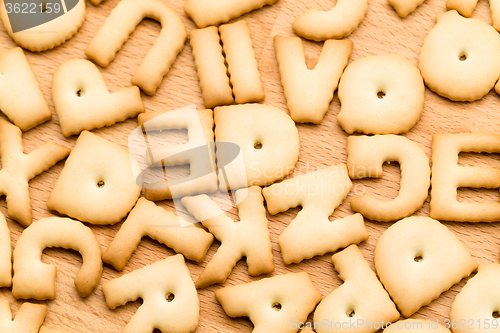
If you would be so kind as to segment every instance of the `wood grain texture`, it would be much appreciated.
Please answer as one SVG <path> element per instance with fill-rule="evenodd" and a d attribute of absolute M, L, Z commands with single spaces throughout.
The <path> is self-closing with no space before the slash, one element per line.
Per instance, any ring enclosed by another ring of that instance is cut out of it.
<path fill-rule="evenodd" d="M 57 299 L 45 303 L 50 309 L 44 325 L 71 333 L 88 332 L 119 333 L 139 306 L 140 300 L 114 310 L 107 309 L 100 285 L 87 299 L 81 299 L 74 288 L 73 279 L 81 264 L 80 256 L 75 252 L 50 249 L 45 251 L 43 261 L 56 264 L 59 269 L 57 280 Z M 445 12 L 445 0 L 428 0 L 405 19 L 401 19 L 385 0 L 371 0 L 365 20 L 349 37 L 355 43 L 350 62 L 369 55 L 391 54 L 405 57 L 416 65 L 420 48 L 429 30 L 433 27 L 436 14 Z M 78 33 L 69 41 L 55 49 L 41 53 L 25 52 L 54 116 L 52 120 L 23 134 L 25 148 L 28 153 L 48 140 L 70 147 L 74 147 L 76 136 L 66 139 L 62 136 L 51 98 L 51 81 L 53 73 L 62 62 L 75 58 L 85 58 L 84 49 L 119 0 L 107 0 L 97 7 L 87 2 L 87 19 Z M 248 22 L 266 94 L 265 103 L 286 110 L 286 105 L 275 56 L 272 37 L 277 34 L 293 36 L 291 22 L 301 14 L 310 8 L 329 9 L 336 3 L 330 0 L 280 0 L 275 4 L 243 16 Z M 424 112 L 420 122 L 404 136 L 421 144 L 427 155 L 431 157 L 431 138 L 434 133 L 485 132 L 500 133 L 500 96 L 493 92 L 473 103 L 455 103 L 440 97 L 427 89 Z M 301 174 L 324 167 L 346 162 L 346 134 L 335 120 L 341 106 L 336 95 L 321 125 L 298 124 L 301 147 L 300 159 L 294 174 Z M 164 79 L 156 94 L 150 97 L 142 94 L 147 112 L 173 109 L 193 104 L 202 110 L 203 102 L 188 40 L 183 50 Z M 100 69 L 110 91 L 114 92 L 131 85 L 130 79 L 160 30 L 158 23 L 146 19 L 132 35 L 110 65 Z M 298 208 L 273 216 L 269 215 L 271 236 L 276 268 L 273 275 L 291 272 L 307 271 L 324 297 L 342 283 L 332 268 L 329 254 L 286 267 L 281 259 L 277 238 L 298 212 Z M 480 264 L 499 261 L 500 237 L 499 224 L 446 223 Z M 201 319 L 197 332 L 251 332 L 252 323 L 246 318 L 232 319 L 226 316 L 214 296 L 214 291 L 222 286 L 216 285 L 199 291 L 201 306 Z M 390 200 L 397 195 L 400 177 L 398 167 L 394 163 L 384 167 L 385 173 L 382 179 L 356 180 L 354 189 L 332 218 L 336 218 L 351 214 L 350 200 L 361 193 L 363 189 L 381 199 Z M 30 186 L 34 221 L 54 215 L 45 204 L 64 163 L 60 162 L 54 167 L 31 181 Z M 144 239 L 123 272 L 129 272 L 174 254 L 171 250 L 149 239 Z M 467 280 L 463 280 L 412 317 L 443 321 L 448 318 L 450 304 Z M 100 136 L 126 147 L 128 134 L 138 125 L 133 119 L 94 132 Z M 373 250 L 379 235 L 392 224 L 366 221 L 370 238 L 359 246 L 373 269 Z M 459 200 L 498 201 L 498 191 L 465 189 L 459 192 Z M 494 153 L 486 159 L 477 154 L 463 154 L 460 161 L 463 165 L 484 164 L 500 167 L 500 158 Z M 114 226 L 91 226 L 104 251 L 119 228 L 118 224 Z M 232 285 L 261 279 L 248 276 L 245 262 L 240 261 L 224 285 Z M 192 278 L 195 280 L 217 249 L 220 243 L 214 242 L 203 264 L 188 263 Z M 195 28 L 194 24 L 183 12 L 184 0 L 168 0 L 168 4 L 179 14 L 189 31 Z M 304 42 L 309 66 L 314 66 L 321 49 L 321 43 Z M 491 14 L 486 0 L 480 0 L 473 16 L 491 24 Z M 1 25 L 0 30 L 0 52 L 5 52 L 15 46 Z M 7 219 L 11 230 L 13 249 L 23 228 L 17 222 Z M 22 302 L 14 301 L 9 288 L 1 288 L 0 294 L 13 303 L 13 313 L 17 312 Z M 122 275 L 106 265 L 101 283 Z M 429 200 L 415 215 L 429 216 Z M 173 203 L 167 200 L 158 204 L 173 212 Z M 0 201 L 0 210 L 6 215 L 5 201 Z M 237 210 L 233 209 L 228 214 L 236 219 Z"/>

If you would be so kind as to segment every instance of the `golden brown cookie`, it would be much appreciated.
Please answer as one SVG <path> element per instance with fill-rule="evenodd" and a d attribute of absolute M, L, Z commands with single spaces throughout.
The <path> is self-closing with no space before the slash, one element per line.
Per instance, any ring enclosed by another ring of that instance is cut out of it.
<path fill-rule="evenodd" d="M 140 195 L 142 179 L 135 179 L 134 170 L 138 171 L 138 166 L 126 150 L 117 144 L 109 141 L 87 131 L 83 131 L 80 135 L 73 150 L 68 158 L 64 167 L 47 201 L 47 208 L 77 219 L 95 224 L 113 224 L 122 220 L 134 206 Z"/>
<path fill-rule="evenodd" d="M 52 217 L 39 220 L 26 228 L 18 239 L 14 253 L 14 263 L 13 268 L 14 272 L 12 293 L 15 299 L 26 299 L 33 298 L 39 300 L 54 299 L 56 295 L 56 275 L 57 269 L 55 265 L 42 263 L 41 258 L 43 250 L 48 247 L 60 247 L 77 251 L 81 254 L 83 263 L 75 279 L 75 286 L 80 296 L 85 297 L 90 295 L 99 282 L 102 273 L 101 248 L 92 230 L 78 221 L 67 218 Z"/>
<path fill-rule="evenodd" d="M 214 294 L 228 316 L 233 317 L 249 317 L 254 326 L 253 333 L 271 332 L 276 333 L 295 333 L 298 329 L 293 327 L 293 322 L 304 322 L 321 299 L 321 293 L 315 288 L 307 272 L 284 274 L 244 284 L 218 289 Z"/>
<path fill-rule="evenodd" d="M 102 77 L 96 66 L 89 61 L 82 59 L 72 59 L 61 64 L 54 74 L 52 81 L 52 92 L 53 100 L 63 135 L 67 137 L 79 133 L 84 130 L 90 130 L 106 126 L 110 126 L 119 121 L 134 117 L 145 111 L 140 95 L 140 89 L 135 86 L 110 94 Z"/>
<path fill-rule="evenodd" d="M 1 54 L 0 57 L 0 70 L 2 74 L 0 81 L 0 110 L 17 126 L 24 132 L 34 127 L 51 119 L 52 115 L 47 103 L 44 98 L 34 74 L 21 48 L 17 47 Z"/>
<path fill-rule="evenodd" d="M 50 168 L 70 153 L 70 149 L 51 142 L 47 142 L 43 144 L 29 154 L 24 153 L 21 130 L 17 127 L 0 118 L 0 153 L 2 165 L 0 172 L 0 195 L 6 195 L 8 215 L 25 227 L 29 226 L 32 221 L 28 181 Z"/>
<path fill-rule="evenodd" d="M 296 217 L 278 238 L 283 260 L 285 264 L 297 263 L 315 256 L 335 251 L 354 243 L 359 243 L 369 238 L 365 227 L 363 218 L 361 214 L 350 215 L 330 222 L 329 217 L 347 196 L 352 187 L 345 163 L 330 167 L 322 169 L 292 178 L 264 188 L 263 192 L 269 213 L 273 215 L 298 206 L 303 207 Z"/>
<path fill-rule="evenodd" d="M 444 225 L 437 221 L 427 217 L 410 217 L 399 221 L 388 228 L 382 235 L 377 242 L 374 255 L 375 266 L 378 276 L 403 316 L 408 317 L 438 297 L 442 293 L 468 276 L 477 268 L 477 264 L 454 234 Z"/>
<path fill-rule="evenodd" d="M 320 327 L 316 328 L 317 333 L 332 332 L 374 333 L 380 329 L 380 323 L 389 323 L 398 320 L 400 315 L 394 304 L 356 245 L 352 245 L 332 256 L 332 262 L 340 277 L 344 282 L 341 286 L 335 289 L 321 301 L 314 313 L 314 323 L 320 323 Z"/>
<path fill-rule="evenodd" d="M 416 143 L 402 136 L 390 135 L 377 135 L 373 136 L 350 136 L 347 140 L 347 162 L 350 179 L 375 178 L 383 177 L 383 163 L 394 161 L 399 163 L 401 170 L 401 178 L 399 194 L 393 201 L 382 201 L 369 194 L 364 194 L 351 200 L 351 208 L 355 211 L 361 213 L 366 218 L 378 221 L 393 221 L 409 216 L 422 207 L 428 196 L 431 172 L 428 159 L 423 149 Z"/>
<path fill-rule="evenodd" d="M 161 24 L 162 29 L 157 39 L 139 66 L 131 80 L 132 84 L 136 85 L 148 95 L 153 95 L 160 85 L 163 78 L 168 72 L 178 54 L 182 51 L 187 35 L 185 27 L 178 14 L 168 7 L 166 3 L 160 0 L 121 0 L 113 10 L 94 38 L 90 42 L 85 51 L 86 56 L 95 61 L 101 66 L 105 67 L 114 59 L 116 54 L 140 22 L 145 18 L 152 18 Z"/>
<path fill-rule="evenodd" d="M 455 101 L 472 101 L 482 98 L 492 89 L 500 76 L 500 35 L 493 27 L 475 18 L 465 18 L 459 15 L 455 10 L 437 15 L 436 24 L 431 30 L 425 39 L 419 55 L 419 68 L 427 86 L 433 91 L 442 96 Z"/>
<path fill-rule="evenodd" d="M 22 31 L 14 32 L 8 15 L 8 11 L 15 11 L 15 8 L 11 7 L 7 8 L 8 4 L 3 0 L 0 1 L 0 16 L 7 32 L 17 45 L 34 52 L 43 51 L 54 48 L 62 44 L 72 37 L 84 23 L 86 13 L 85 0 L 79 0 L 73 8 L 66 12 L 66 6 L 62 6 L 60 2 L 45 3 L 45 10 L 48 11 L 60 12 L 64 11 L 64 14 L 50 21 Z M 29 7 L 29 12 L 33 9 Z M 31 6 L 31 3 L 27 3 Z"/>
<path fill-rule="evenodd" d="M 132 210 L 103 255 L 103 261 L 112 265 L 115 269 L 120 271 L 124 269 L 128 261 L 144 236 L 148 236 L 173 249 L 178 253 L 181 253 L 188 259 L 200 262 L 204 259 L 205 255 L 213 240 L 213 236 L 195 225 L 181 226 L 179 219 L 176 215 L 167 211 L 144 198 L 140 198 L 135 206 Z"/>
<path fill-rule="evenodd" d="M 310 122 L 319 124 L 328 110 L 343 71 L 351 54 L 353 43 L 348 39 L 339 41 L 330 39 L 325 42 L 316 66 L 312 71 L 307 67 L 301 38 L 293 37 L 274 36 L 276 55 L 280 72 L 281 80 L 291 117 L 296 122 Z"/>
<path fill-rule="evenodd" d="M 223 283 L 227 278 L 236 264 L 242 257 L 246 257 L 249 275 L 254 276 L 271 273 L 274 269 L 273 257 L 267 218 L 260 187 L 254 186 L 247 189 L 241 189 L 237 191 L 235 200 L 239 213 L 240 221 L 235 223 L 232 219 L 225 214 L 209 196 L 203 195 L 192 197 L 184 197 L 181 201 L 191 214 L 207 228 L 222 244 L 200 275 L 196 283 L 196 288 L 203 288 L 216 283 Z"/>
<path fill-rule="evenodd" d="M 114 309 L 127 303 L 142 298 L 142 304 L 124 328 L 122 333 L 152 333 L 156 328 L 163 333 L 186 333 L 193 332 L 198 326 L 200 306 L 197 292 L 182 255 L 178 254 L 139 269 L 103 284 L 102 288 L 108 307 Z"/>

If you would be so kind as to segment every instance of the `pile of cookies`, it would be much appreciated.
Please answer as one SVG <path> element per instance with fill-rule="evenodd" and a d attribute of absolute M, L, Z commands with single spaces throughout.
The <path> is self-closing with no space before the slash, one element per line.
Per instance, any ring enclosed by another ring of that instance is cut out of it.
<path fill-rule="evenodd" d="M 371 12 L 368 0 L 339 0 L 330 11 L 309 10 L 294 18 L 287 27 L 300 37 L 273 35 L 271 51 L 289 114 L 268 102 L 267 74 L 262 70 L 248 16 L 275 9 L 277 0 L 186 0 L 183 17 L 162 0 L 120 0 L 91 39 L 85 40 L 85 54 L 59 63 L 50 76 L 51 104 L 25 50 L 46 53 L 68 49 L 85 21 L 86 1 L 63 2 L 65 14 L 49 22 L 18 32 L 10 15 L 17 8 L 5 0 L 0 2 L 0 17 L 10 38 L 19 46 L 0 54 L 0 109 L 7 119 L 0 119 L 0 193 L 6 197 L 8 220 L 0 213 L 0 287 L 15 300 L 24 300 L 14 317 L 9 299 L 0 299 L 0 332 L 58 333 L 73 329 L 69 322 L 57 327 L 43 323 L 60 291 L 56 292 L 57 267 L 41 261 L 44 249 L 54 247 L 76 250 L 83 261 L 74 279 L 77 302 L 100 302 L 113 311 L 139 299 L 143 301 L 117 331 L 131 333 L 207 331 L 199 316 L 210 301 L 225 312 L 225 318 L 249 317 L 255 332 L 316 332 L 351 331 L 373 333 L 379 330 L 405 332 L 460 331 L 497 329 L 500 306 L 495 282 L 500 275 L 500 263 L 479 264 L 462 241 L 444 222 L 500 222 L 500 203 L 474 203 L 457 200 L 458 188 L 500 188 L 500 170 L 490 167 L 464 167 L 459 160 L 460 153 L 500 153 L 500 133 L 433 133 L 431 160 L 422 145 L 404 134 L 419 126 L 430 90 L 452 102 L 484 101 L 491 90 L 500 91 L 500 1 L 490 0 L 492 25 L 472 17 L 477 1 L 447 1 L 420 47 L 417 66 L 403 56 L 373 55 L 350 60 L 357 45 L 349 38 Z M 335 125 L 345 138 L 346 163 L 330 163 L 304 172 L 298 171 L 305 147 L 301 131 L 333 123 L 329 111 L 337 89 L 340 107 Z M 160 22 L 161 30 L 125 87 L 110 94 L 104 72 L 144 17 Z M 170 110 L 148 110 L 148 102 L 161 99 L 160 90 L 187 48 L 193 52 L 190 59 L 204 107 L 188 106 Z M 398 162 L 401 172 L 399 194 L 390 201 L 367 193 L 352 196 L 357 183 L 366 178 L 382 178 L 384 163 Z M 409 317 L 477 271 L 455 297 L 443 322 Z M 319 289 L 314 276 L 321 266 L 308 268 L 308 263 L 332 252 L 331 263 L 343 282 L 338 288 Z M 154 249 L 169 247 L 170 255 L 132 270 L 129 263 L 146 235 L 157 243 Z M 43 208 L 31 203 L 29 181 L 57 169 Z M 53 115 L 49 104 L 54 106 L 57 143 L 47 142 L 25 150 L 22 136 L 42 135 Z M 378 222 L 392 222 L 379 237 L 373 250 L 375 273 L 362 251 Z M 405 24 L 424 1 L 388 1 Z M 323 42 L 317 64 L 311 67 L 303 43 Z M 171 144 L 165 136 L 183 129 L 188 140 Z M 169 169 L 189 164 L 189 175 L 173 177 Z M 272 224 L 291 215 L 295 215 L 281 230 Z M 93 0 L 91 10 L 99 12 L 102 0 Z M 430 192 L 429 214 L 421 214 Z M 46 212 L 44 219 L 33 217 L 40 208 Z M 56 9 L 49 3 L 42 3 L 43 12 Z M 197 25 L 187 34 L 186 20 Z M 225 281 L 238 272 L 241 281 Z M 277 17 L 289 15 L 286 4 Z M 245 273 L 237 262 L 246 259 Z M 127 141 L 115 143 L 114 133 Z M 229 330 L 231 326 L 216 327 L 215 331 Z M 193 283 L 193 266 L 199 274 Z"/>

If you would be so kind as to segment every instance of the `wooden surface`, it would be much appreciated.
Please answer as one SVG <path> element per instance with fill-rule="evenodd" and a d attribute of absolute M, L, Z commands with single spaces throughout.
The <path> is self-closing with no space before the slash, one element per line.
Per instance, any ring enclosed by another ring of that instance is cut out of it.
<path fill-rule="evenodd" d="M 81 299 L 74 288 L 73 279 L 81 264 L 80 256 L 75 252 L 50 249 L 46 251 L 42 261 L 56 264 L 59 270 L 57 277 L 57 299 L 45 303 L 50 309 L 44 325 L 74 333 L 80 332 L 119 333 L 141 303 L 137 301 L 112 311 L 108 309 L 100 286 L 86 299 Z M 445 0 L 428 0 L 406 19 L 400 19 L 385 0 L 371 0 L 366 17 L 360 26 L 349 38 L 355 42 L 350 62 L 369 55 L 391 54 L 405 57 L 416 65 L 419 51 L 425 37 L 434 24 L 435 15 L 445 11 Z M 280 82 L 272 39 L 277 34 L 292 36 L 291 21 L 310 8 L 329 9 L 335 2 L 330 0 L 279 0 L 276 4 L 243 16 L 248 21 L 266 93 L 265 103 L 286 110 L 285 100 Z M 483 132 L 500 133 L 500 97 L 492 91 L 480 101 L 469 103 L 454 103 L 438 96 L 427 89 L 424 114 L 421 119 L 406 137 L 420 143 L 430 158 L 431 136 L 436 133 Z M 29 152 L 42 143 L 49 140 L 70 147 L 74 146 L 76 137 L 65 139 L 61 134 L 51 97 L 51 79 L 56 68 L 67 59 L 85 58 L 84 49 L 119 0 L 105 0 L 98 8 L 87 2 L 87 19 L 80 31 L 69 41 L 56 49 L 41 53 L 26 53 L 54 115 L 52 120 L 25 133 L 24 138 L 25 150 Z M 329 111 L 320 125 L 299 124 L 301 155 L 295 174 L 301 174 L 323 167 L 346 162 L 346 135 L 335 120 L 340 107 L 336 94 Z M 173 109 L 193 104 L 202 109 L 203 103 L 189 45 L 187 41 L 185 47 L 153 97 L 142 95 L 147 112 Z M 160 25 L 146 19 L 131 36 L 112 63 L 106 68 L 100 68 L 110 91 L 114 92 L 131 85 L 130 79 L 158 33 Z M 300 209 L 296 208 L 269 218 L 276 267 L 274 274 L 307 271 L 324 297 L 342 283 L 332 268 L 329 254 L 284 267 L 276 239 Z M 480 264 L 499 261 L 499 224 L 446 223 Z M 198 332 L 250 332 L 253 326 L 247 318 L 229 319 L 215 299 L 214 292 L 220 284 L 199 291 L 201 306 L 201 317 Z M 377 180 L 367 179 L 353 182 L 357 185 L 332 218 L 336 218 L 351 214 L 350 200 L 364 190 L 388 201 L 396 196 L 400 177 L 398 166 L 394 164 L 384 166 L 384 178 Z M 60 162 L 54 168 L 29 182 L 34 221 L 54 215 L 44 205 L 65 162 Z M 130 260 L 124 272 L 130 272 L 173 254 L 171 250 L 146 237 Z M 463 280 L 412 317 L 419 318 L 438 319 L 441 323 L 448 317 L 450 304 L 467 280 Z M 137 126 L 135 118 L 104 129 L 94 130 L 96 134 L 126 147 L 128 134 Z M 365 221 L 371 237 L 359 246 L 372 268 L 374 246 L 380 235 L 391 224 Z M 498 190 L 459 190 L 459 200 L 498 202 Z M 500 159 L 494 153 L 486 157 L 475 154 L 461 154 L 461 165 L 487 165 L 500 168 Z M 105 251 L 121 224 L 113 226 L 91 226 Z M 249 277 L 244 261 L 240 261 L 224 285 L 231 285 L 261 279 Z M 308 65 L 313 67 L 321 49 L 321 43 L 304 42 Z M 220 245 L 215 241 L 202 264 L 188 264 L 194 281 Z M 183 13 L 184 0 L 169 0 L 168 4 L 179 13 L 189 32 L 195 25 Z M 491 24 L 490 11 L 486 0 L 480 0 L 473 16 Z M 15 46 L 2 26 L 0 30 L 0 52 L 5 52 Z M 23 228 L 16 222 L 9 219 L 13 248 Z M 101 283 L 123 275 L 105 265 Z M 0 294 L 10 300 L 15 314 L 22 302 L 14 301 L 9 288 L 1 288 Z M 429 216 L 429 201 L 414 215 Z M 159 204 L 173 212 L 173 205 L 170 200 Z M 5 201 L 0 201 L 0 210 L 6 215 Z M 233 208 L 228 214 L 236 219 L 236 212 Z"/>

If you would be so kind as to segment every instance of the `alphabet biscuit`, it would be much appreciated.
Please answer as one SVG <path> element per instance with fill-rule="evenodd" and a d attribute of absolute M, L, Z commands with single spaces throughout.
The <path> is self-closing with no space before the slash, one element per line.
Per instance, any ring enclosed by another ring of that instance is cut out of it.
<path fill-rule="evenodd" d="M 6 195 L 8 215 L 25 227 L 31 224 L 32 220 L 31 211 L 31 204 L 29 194 L 29 180 L 47 170 L 70 153 L 70 149 L 51 142 L 47 142 L 40 146 L 29 154 L 24 154 L 21 129 L 0 118 L 0 153 L 2 164 L 2 168 L 0 171 L 0 195 Z"/>
<path fill-rule="evenodd" d="M 102 273 L 101 248 L 92 230 L 79 222 L 68 218 L 53 217 L 39 220 L 24 230 L 17 242 L 14 252 L 14 272 L 12 293 L 15 299 L 26 299 L 33 298 L 39 300 L 54 299 L 56 295 L 56 275 L 57 269 L 55 265 L 42 263 L 41 258 L 43 250 L 48 247 L 59 247 L 76 250 L 81 254 L 83 263 L 80 270 L 75 278 L 75 286 L 80 296 L 85 297 L 90 295 L 99 282 Z"/>
<path fill-rule="evenodd" d="M 240 221 L 236 223 L 230 218 L 206 195 L 191 197 L 184 197 L 181 201 L 188 211 L 208 229 L 221 242 L 221 246 L 196 281 L 196 288 L 202 288 L 217 283 L 223 283 L 227 278 L 236 264 L 242 257 L 246 257 L 249 274 L 253 276 L 270 273 L 274 270 L 272 247 L 266 214 L 260 187 L 254 186 L 249 188 L 236 191 L 236 202 L 239 213 Z"/>
<path fill-rule="evenodd" d="M 143 236 L 148 236 L 174 249 L 176 252 L 181 253 L 188 259 L 193 260 L 198 262 L 202 261 L 213 240 L 213 236 L 195 225 L 181 226 L 178 217 L 144 198 L 140 198 L 135 206 L 132 210 L 103 255 L 103 261 L 112 265 L 117 270 L 123 270 L 125 266 L 140 242 Z"/>
<path fill-rule="evenodd" d="M 399 319 L 400 315 L 392 301 L 373 271 L 364 259 L 362 254 L 356 245 L 350 245 L 350 246 L 332 256 L 332 262 L 344 284 L 334 290 L 320 302 L 314 313 L 314 322 L 318 322 L 323 323 L 328 322 L 336 324 L 328 327 L 320 326 L 317 330 L 318 333 L 327 332 L 345 332 L 374 333 L 380 328 L 369 327 L 368 323 L 381 322 L 393 322 Z M 355 328 L 351 329 L 351 323 L 356 323 Z M 344 322 L 349 328 L 349 330 L 344 328 Z M 340 325 L 341 329 L 336 328 L 338 322 Z M 365 325 L 358 325 L 361 320 Z"/>
<path fill-rule="evenodd" d="M 320 57 L 316 66 L 312 71 L 307 68 L 301 39 L 297 37 L 292 37 L 274 36 L 276 55 L 280 72 L 281 80 L 291 117 L 296 122 L 310 122 L 319 124 L 328 110 L 343 71 L 346 66 L 352 50 L 353 43 L 349 40 L 335 41 L 337 40 L 327 40 L 324 44 Z"/>
<path fill-rule="evenodd" d="M 162 27 L 160 34 L 134 74 L 131 81 L 133 85 L 136 85 L 148 95 L 153 95 L 161 83 L 162 79 L 166 75 L 177 56 L 182 50 L 187 36 L 186 29 L 179 16 L 161 0 L 124 0 L 119 2 L 98 32 L 88 45 L 85 51 L 86 56 L 98 63 L 101 67 L 106 67 L 114 58 L 118 51 L 138 24 L 145 18 L 150 18 L 159 22 Z"/>
<path fill-rule="evenodd" d="M 233 190 L 255 185 L 259 186 L 272 183 L 279 179 L 283 178 L 291 172 L 298 160 L 299 152 L 299 142 L 298 131 L 292 119 L 284 112 L 274 107 L 260 104 L 245 104 L 231 106 L 217 107 L 214 111 L 215 133 L 216 143 L 218 148 L 216 154 L 219 166 L 219 189 L 226 192 L 229 187 Z M 238 146 L 244 162 L 244 168 L 237 161 L 225 163 L 220 162 L 227 159 L 228 152 L 223 148 L 219 150 L 219 144 L 226 142 L 232 143 Z"/>
<path fill-rule="evenodd" d="M 198 28 L 204 28 L 213 25 L 219 25 L 220 23 L 224 23 L 256 9 L 275 3 L 278 0 L 241 0 L 237 2 L 230 0 L 220 0 L 216 2 L 209 0 L 188 0 L 185 4 L 184 9 L 185 13 L 194 21 Z"/>
<path fill-rule="evenodd" d="M 86 9 L 84 0 L 78 0 L 74 7 L 60 16 L 47 22 L 21 31 L 15 32 L 10 21 L 5 1 L 1 0 L 0 7 L 0 17 L 7 32 L 17 45 L 34 52 L 38 52 L 48 50 L 56 47 L 62 44 L 72 37 L 79 29 L 85 21 Z M 60 1 L 59 2 L 46 3 L 45 7 L 47 11 L 56 11 L 59 7 L 59 11 L 66 11 L 66 6 L 62 6 Z M 28 9 L 31 13 L 32 8 Z M 10 10 L 15 12 L 15 9 Z"/>
<path fill-rule="evenodd" d="M 0 110 L 17 126 L 24 132 L 34 127 L 51 119 L 52 115 L 47 103 L 44 98 L 34 74 L 21 48 L 17 47 L 1 54 L 0 57 L 0 71 L 2 74 L 0 77 Z"/>
<path fill-rule="evenodd" d="M 435 25 L 424 40 L 419 57 L 419 68 L 427 86 L 433 91 L 442 96 L 455 101 L 472 101 L 480 99 L 492 89 L 500 76 L 500 35 L 493 27 L 475 18 L 464 18 L 453 10 L 437 16 Z"/>
<path fill-rule="evenodd" d="M 148 138 L 148 146 L 146 152 L 146 163 L 153 167 L 157 166 L 162 168 L 171 166 L 189 164 L 190 170 L 190 176 L 173 180 L 168 171 L 164 170 L 166 175 L 160 180 L 144 185 L 146 199 L 154 201 L 168 199 L 203 193 L 214 193 L 218 189 L 216 170 L 213 127 L 214 123 L 212 110 L 179 109 L 165 112 L 150 112 L 139 115 L 138 122 Z M 172 129 L 187 129 L 188 142 L 184 144 L 170 145 L 163 143 L 160 137 L 154 136 L 153 132 L 159 131 L 165 133 Z"/>
<path fill-rule="evenodd" d="M 253 48 L 248 25 L 245 20 L 241 20 L 235 23 L 221 25 L 219 28 L 220 37 L 223 44 L 223 50 L 227 64 L 232 88 L 236 103 L 240 104 L 254 102 L 259 102 L 264 100 L 265 96 L 255 55 Z"/>
<path fill-rule="evenodd" d="M 68 158 L 64 167 L 47 201 L 47 208 L 83 221 L 95 224 L 113 224 L 122 220 L 134 206 L 140 195 L 141 187 L 136 184 L 142 184 L 142 179 L 135 179 L 133 172 L 138 170 L 138 165 L 131 157 L 127 151 L 117 144 L 104 139 L 88 131 L 83 131 L 77 140 L 75 147 Z"/>
<path fill-rule="evenodd" d="M 368 9 L 368 0 L 338 0 L 335 7 L 328 11 L 321 11 L 313 9 L 301 15 L 293 22 L 292 26 L 295 33 L 302 37 L 316 41 L 323 41 L 329 39 L 340 39 L 347 36 L 355 30 L 363 20 Z"/>
<path fill-rule="evenodd" d="M 47 306 L 42 304 L 23 303 L 14 319 L 12 317 L 9 300 L 4 299 L 0 299 L 0 332 L 19 333 L 38 333 L 39 329 L 43 322 L 47 314 Z"/>
<path fill-rule="evenodd" d="M 422 148 L 414 142 L 402 136 L 390 135 L 376 135 L 374 136 L 350 136 L 347 140 L 347 151 L 348 157 L 347 162 L 350 179 L 361 179 L 366 177 L 379 178 L 383 175 L 383 163 L 387 161 L 397 161 L 401 169 L 401 181 L 399 195 L 393 201 L 381 201 L 368 194 L 351 199 L 351 208 L 365 217 L 377 221 L 394 221 L 411 215 L 422 206 L 427 198 L 430 185 L 430 178 L 431 172 L 428 159 Z"/>
<path fill-rule="evenodd" d="M 63 135 L 67 137 L 85 130 L 89 130 L 112 125 L 117 122 L 133 117 L 145 111 L 140 95 L 140 88 L 133 86 L 112 94 L 108 92 L 106 85 L 97 67 L 89 61 L 81 59 L 72 59 L 59 66 L 52 79 L 52 94 L 55 107 Z"/>
<path fill-rule="evenodd" d="M 375 267 L 380 280 L 404 317 L 408 317 L 438 297 L 443 292 L 449 289 L 463 278 L 468 276 L 477 268 L 477 264 L 472 258 L 463 245 L 449 229 L 439 222 L 427 217 L 417 217 L 413 216 L 399 221 L 388 228 L 377 241 L 374 254 Z"/>
<path fill-rule="evenodd" d="M 493 168 L 465 167 L 457 165 L 459 152 L 484 152 L 493 153 L 500 152 L 500 134 L 464 133 L 460 134 L 434 134 L 432 142 L 432 167 L 430 217 L 441 220 L 465 222 L 489 222 L 500 221 L 500 203 L 470 203 L 457 201 L 457 187 L 476 187 L 496 188 L 500 187 L 500 170 Z"/>
<path fill-rule="evenodd" d="M 223 50 L 220 44 L 220 36 L 216 27 L 208 27 L 208 28 L 192 30 L 189 35 L 195 65 L 205 106 L 208 110 L 220 105 L 228 105 L 233 103 L 233 97 L 224 57 L 222 53 Z"/>
<path fill-rule="evenodd" d="M 108 307 L 112 309 L 142 297 L 143 302 L 121 333 L 152 333 L 156 328 L 163 333 L 186 333 L 193 332 L 198 325 L 200 305 L 196 289 L 182 255 L 178 254 L 162 260 L 105 283 L 102 288 Z"/>
<path fill-rule="evenodd" d="M 298 206 L 303 207 L 296 217 L 278 238 L 284 263 L 287 264 L 300 262 L 318 255 L 322 255 L 328 252 L 333 252 L 343 247 L 368 239 L 368 234 L 361 214 L 355 214 L 330 222 L 329 217 L 347 196 L 353 186 L 347 174 L 347 167 L 343 164 L 338 165 L 301 175 L 264 188 L 263 193 L 266 200 L 269 213 L 273 215 Z"/>
<path fill-rule="evenodd" d="M 410 130 L 420 118 L 423 112 L 425 87 L 419 71 L 412 63 L 404 58 L 393 56 L 370 56 L 353 61 L 345 70 L 340 80 L 338 94 L 341 105 L 341 110 L 337 117 L 338 122 L 347 133 L 361 132 L 367 134 L 397 134 L 404 133 Z"/>
<path fill-rule="evenodd" d="M 218 289 L 214 294 L 228 316 L 233 317 L 245 316 L 250 318 L 254 326 L 253 333 L 273 332 L 278 333 L 294 333 L 298 331 L 290 324 L 295 320 L 299 322 L 305 322 L 309 314 L 321 300 L 321 295 L 314 286 L 308 274 L 303 272 L 284 274 L 244 284 Z"/>
<path fill-rule="evenodd" d="M 478 273 L 470 279 L 458 294 L 451 305 L 450 314 L 450 322 L 465 323 L 469 325 L 453 325 L 451 330 L 455 333 L 484 332 L 488 329 L 479 325 L 481 323 L 494 327 L 498 324 L 495 312 L 498 312 L 499 306 L 498 300 L 500 295 L 500 289 L 497 282 L 500 275 L 500 264 L 495 263 L 480 265 L 478 268 Z"/>

